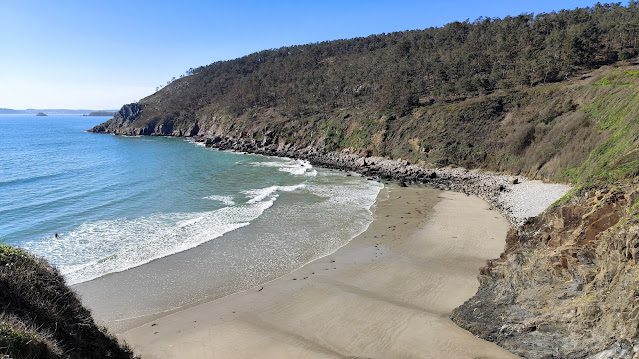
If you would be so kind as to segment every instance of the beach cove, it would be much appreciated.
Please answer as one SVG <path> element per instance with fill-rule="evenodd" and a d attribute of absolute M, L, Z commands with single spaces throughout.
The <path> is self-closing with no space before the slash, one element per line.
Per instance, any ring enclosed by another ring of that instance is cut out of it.
<path fill-rule="evenodd" d="M 478 287 L 477 272 L 487 259 L 498 257 L 501 252 L 510 223 L 485 201 L 473 196 L 419 186 L 402 187 L 390 185 L 381 191 L 374 207 L 374 219 L 366 231 L 333 254 L 316 260 L 293 272 L 263 285 L 161 316 L 131 329 L 119 330 L 117 334 L 145 358 L 198 358 L 305 357 L 309 358 L 338 357 L 411 357 L 510 358 L 514 356 L 493 344 L 479 339 L 452 323 L 448 317 L 451 311 L 473 295 Z"/>

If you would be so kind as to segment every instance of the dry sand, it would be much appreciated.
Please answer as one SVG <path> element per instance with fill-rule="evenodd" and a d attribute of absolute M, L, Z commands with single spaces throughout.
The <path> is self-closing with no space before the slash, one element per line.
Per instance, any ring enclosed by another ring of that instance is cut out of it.
<path fill-rule="evenodd" d="M 452 192 L 443 192 L 423 187 L 388 187 L 381 192 L 375 208 L 374 219 L 368 230 L 332 255 L 317 260 L 292 273 L 261 286 L 181 310 L 118 334 L 145 358 L 332 358 L 355 357 L 378 358 L 511 358 L 515 357 L 495 345 L 477 338 L 452 323 L 448 318 L 451 311 L 473 295 L 478 287 L 477 274 L 486 259 L 498 257 L 503 249 L 508 222 L 481 199 Z"/>

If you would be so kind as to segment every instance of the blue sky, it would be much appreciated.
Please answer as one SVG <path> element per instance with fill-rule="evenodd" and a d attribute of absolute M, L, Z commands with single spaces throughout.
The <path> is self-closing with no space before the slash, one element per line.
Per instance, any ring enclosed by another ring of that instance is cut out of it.
<path fill-rule="evenodd" d="M 155 88 L 188 69 L 218 60 L 235 58 L 261 49 L 410 29 L 421 29 L 457 20 L 474 19 L 481 16 L 500 17 L 528 12 L 536 13 L 592 5 L 597 1 L 576 0 L 484 1 L 405 0 L 369 1 L 326 0 L 238 1 L 152 1 L 142 0 L 66 1 L 0 0 L 0 107 L 19 108 L 119 108 L 122 104 L 135 101 L 153 92 Z"/>

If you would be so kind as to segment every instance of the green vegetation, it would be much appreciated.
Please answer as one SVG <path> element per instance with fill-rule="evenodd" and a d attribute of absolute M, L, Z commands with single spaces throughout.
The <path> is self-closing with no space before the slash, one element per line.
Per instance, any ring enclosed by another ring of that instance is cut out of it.
<path fill-rule="evenodd" d="M 64 357 L 57 346 L 47 337 L 44 337 L 35 331 L 24 327 L 20 321 L 3 318 L 0 322 L 0 348 L 2 348 L 0 352 L 4 355 L 8 355 L 13 358 L 60 358 Z"/>
<path fill-rule="evenodd" d="M 26 252 L 20 249 L 5 245 L 0 244 L 0 263 L 4 263 L 11 264 L 14 260 L 18 259 L 22 260 L 29 259 L 30 255 Z"/>
<path fill-rule="evenodd" d="M 66 285 L 59 273 L 45 262 L 20 250 L 0 243 L 0 356 L 7 355 L 13 358 L 129 358 L 134 357 L 130 351 L 121 347 L 117 340 L 95 325 L 88 310 L 84 308 L 76 296 Z"/>
<path fill-rule="evenodd" d="M 193 104 L 199 109 L 204 101 L 239 115 L 254 107 L 276 107 L 293 116 L 298 116 L 345 107 L 370 106 L 379 110 L 393 109 L 403 115 L 425 98 L 442 99 L 472 96 L 497 90 L 561 81 L 583 69 L 591 69 L 639 54 L 638 39 L 639 4 L 632 0 L 627 7 L 617 4 L 597 5 L 593 7 L 536 15 L 522 15 L 501 19 L 481 18 L 471 22 L 453 22 L 440 28 L 376 35 L 348 40 L 341 40 L 262 51 L 235 60 L 219 62 L 192 70 L 186 78 L 176 80 L 159 94 L 171 93 L 172 105 Z M 179 94 L 177 89 L 187 82 L 203 84 L 198 90 L 192 85 L 188 94 Z"/>
<path fill-rule="evenodd" d="M 573 183 L 611 182 L 633 177 L 639 175 L 639 124 L 636 120 L 639 116 L 639 85 L 638 70 L 615 70 L 595 83 L 595 87 L 600 85 L 605 79 L 606 88 L 596 88 L 589 95 L 592 100 L 582 108 L 587 117 L 597 124 L 596 129 L 604 137 L 590 153 L 588 157 L 578 166 L 564 170 L 564 175 Z"/>

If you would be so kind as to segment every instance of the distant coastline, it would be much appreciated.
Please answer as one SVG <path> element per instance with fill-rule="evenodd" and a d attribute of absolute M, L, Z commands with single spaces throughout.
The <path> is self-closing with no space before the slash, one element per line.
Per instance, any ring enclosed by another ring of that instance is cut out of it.
<path fill-rule="evenodd" d="M 87 114 L 83 114 L 83 116 L 114 116 L 117 111 L 113 110 L 101 110 L 97 111 L 93 111 Z"/>
<path fill-rule="evenodd" d="M 102 110 L 80 109 L 35 109 L 31 108 L 27 109 L 20 109 L 0 108 L 0 115 L 13 115 L 17 114 L 34 115 L 38 115 L 42 113 L 46 115 L 72 115 L 95 116 L 111 116 L 118 111 L 114 110 Z"/>

